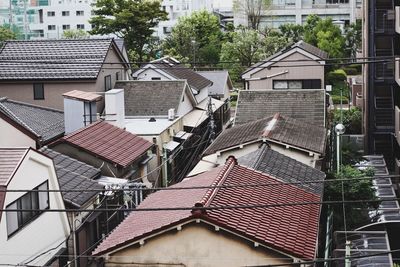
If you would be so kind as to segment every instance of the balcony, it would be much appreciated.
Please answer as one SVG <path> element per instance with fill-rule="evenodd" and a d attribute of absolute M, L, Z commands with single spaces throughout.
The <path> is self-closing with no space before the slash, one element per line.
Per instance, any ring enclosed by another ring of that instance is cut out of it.
<path fill-rule="evenodd" d="M 395 137 L 397 141 L 400 147 L 400 109 L 397 105 L 395 108 Z"/>
<path fill-rule="evenodd" d="M 400 86 L 400 58 L 396 58 L 395 61 L 395 79 L 398 85 Z"/>
<path fill-rule="evenodd" d="M 385 33 L 389 33 L 394 31 L 395 19 L 395 14 L 394 10 L 381 9 L 377 9 L 375 12 L 376 19 L 375 22 L 375 30 L 376 32 Z"/>
<path fill-rule="evenodd" d="M 396 6 L 395 9 L 395 28 L 396 32 L 400 34 L 400 6 Z"/>

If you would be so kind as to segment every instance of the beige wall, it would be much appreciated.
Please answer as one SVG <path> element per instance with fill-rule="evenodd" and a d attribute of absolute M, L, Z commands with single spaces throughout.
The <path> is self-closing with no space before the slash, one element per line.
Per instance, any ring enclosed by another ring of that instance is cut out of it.
<path fill-rule="evenodd" d="M 225 267 L 277 264 L 292 262 L 289 257 L 260 246 L 256 248 L 253 243 L 221 230 L 215 232 L 215 228 L 203 223 L 197 224 L 194 222 L 189 225 L 183 225 L 182 230 L 178 231 L 175 229 L 153 238 L 144 241 L 144 246 L 134 245 L 110 255 L 106 262 L 106 266 L 121 266 L 125 263 L 130 263 L 130 266 L 144 266 L 141 264 L 146 264 L 146 266 L 188 266 L 205 267 L 214 266 Z"/>
<path fill-rule="evenodd" d="M 105 64 L 101 70 L 97 79 L 98 80 L 79 80 L 73 81 L 69 80 L 61 81 L 39 81 L 41 80 L 22 82 L 0 82 L 0 97 L 6 96 L 10 99 L 29 103 L 41 106 L 44 106 L 63 110 L 63 99 L 62 94 L 72 90 L 78 90 L 90 92 L 104 92 L 104 77 L 111 74 L 112 84 L 113 88 L 116 80 L 116 73 L 120 70 L 123 79 L 127 79 L 126 75 L 122 74 L 123 64 Z M 44 82 L 44 92 L 45 100 L 34 100 L 33 91 L 33 83 L 39 83 Z M 105 62 L 118 62 L 119 58 L 113 49 L 108 52 Z M 100 103 L 98 111 L 102 109 L 104 103 Z"/>
<path fill-rule="evenodd" d="M 36 142 L 30 137 L 26 135 L 22 132 L 1 118 L 0 119 L 0 147 L 29 147 L 36 148 Z"/>
<path fill-rule="evenodd" d="M 251 90 L 266 89 L 273 89 L 273 80 L 296 80 L 317 79 L 321 79 L 321 84 L 324 89 L 324 65 L 319 65 L 314 61 L 299 61 L 297 62 L 278 62 L 273 64 L 271 68 L 264 68 L 250 76 L 253 78 L 262 78 L 284 72 L 285 71 L 289 71 L 285 74 L 276 76 L 263 80 L 249 81 L 249 88 L 247 88 Z M 296 52 L 282 59 L 283 60 L 310 60 L 310 58 L 298 52 Z M 304 67 L 304 65 L 313 65 L 308 67 Z M 293 66 L 299 66 L 297 67 L 292 67 Z M 290 67 L 286 67 L 289 65 Z"/>

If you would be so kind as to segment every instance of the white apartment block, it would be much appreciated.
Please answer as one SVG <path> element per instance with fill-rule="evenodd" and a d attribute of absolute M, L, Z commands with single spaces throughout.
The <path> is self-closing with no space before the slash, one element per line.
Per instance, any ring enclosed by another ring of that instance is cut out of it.
<path fill-rule="evenodd" d="M 213 0 L 163 0 L 161 5 L 163 10 L 168 13 L 168 20 L 160 22 L 157 28 L 155 28 L 155 32 L 154 34 L 158 37 L 162 39 L 166 37 L 167 35 L 171 33 L 172 29 L 177 23 L 179 17 L 188 16 L 192 13 L 196 11 L 206 10 L 212 13 L 213 9 Z"/>
<path fill-rule="evenodd" d="M 362 13 L 362 0 L 273 0 L 269 9 L 263 12 L 263 17 L 261 18 L 260 27 L 262 29 L 266 27 L 273 28 L 277 28 L 282 24 L 290 23 L 303 25 L 306 20 L 307 16 L 314 13 L 322 18 L 332 18 L 334 22 L 340 25 L 344 25 L 350 23 L 355 22 L 356 19 L 361 19 Z M 248 20 L 245 13 L 240 10 L 234 10 L 234 26 L 243 25 L 248 25 Z"/>
<path fill-rule="evenodd" d="M 93 0 L 50 0 L 48 6 L 41 6 L 37 7 L 38 15 L 35 22 L 29 24 L 29 28 L 32 33 L 33 38 L 43 38 L 47 39 L 62 38 L 64 30 L 72 30 L 81 29 L 88 32 L 92 28 L 89 22 L 92 15 L 92 5 Z"/>

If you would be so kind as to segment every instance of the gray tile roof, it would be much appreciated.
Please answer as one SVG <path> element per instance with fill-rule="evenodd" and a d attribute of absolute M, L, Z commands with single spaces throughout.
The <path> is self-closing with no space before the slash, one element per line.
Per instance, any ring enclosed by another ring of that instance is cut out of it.
<path fill-rule="evenodd" d="M 224 70 L 221 71 L 197 71 L 197 74 L 198 73 L 209 80 L 213 83 L 211 87 L 209 87 L 209 95 L 224 95 L 225 93 L 225 89 L 227 85 L 228 81 L 230 84 L 230 80 L 228 71 Z"/>
<path fill-rule="evenodd" d="M 61 111 L 49 108 L 42 107 L 26 103 L 10 100 L 6 98 L 0 98 L 0 111 L 2 115 L 7 117 L 37 137 L 41 144 L 51 141 L 55 138 L 63 136 L 64 132 L 64 113 Z"/>
<path fill-rule="evenodd" d="M 206 155 L 212 154 L 226 149 L 250 142 L 257 141 L 264 139 L 290 145 L 291 146 L 310 151 L 323 155 L 325 151 L 327 133 L 325 128 L 307 124 L 297 120 L 276 114 L 275 116 L 271 116 L 266 118 L 240 125 L 236 125 L 233 127 L 222 132 L 212 144 L 208 147 L 204 153 Z M 265 130 L 270 126 L 271 130 Z M 276 119 L 275 123 L 273 119 Z"/>
<path fill-rule="evenodd" d="M 10 41 L 6 41 L 3 48 L 0 52 L 0 80 L 49 80 L 72 79 L 96 79 L 111 45 L 113 43 L 112 39 L 62 39 L 58 40 Z"/>
<path fill-rule="evenodd" d="M 176 113 L 177 111 L 183 94 L 186 87 L 186 82 L 181 80 L 177 81 L 118 81 L 115 86 L 115 88 L 124 89 L 125 105 L 125 115 L 130 116 L 156 116 L 161 115 L 168 116 L 168 109 L 174 108 Z"/>
<path fill-rule="evenodd" d="M 61 190 L 83 190 L 87 189 L 92 190 L 102 189 L 103 187 L 96 182 L 91 180 L 100 177 L 100 170 L 91 166 L 50 149 L 44 146 L 40 151 L 53 159 Z M 86 191 L 74 192 L 62 192 L 62 194 L 64 201 L 76 207 L 80 207 L 99 193 L 94 191 Z"/>
<path fill-rule="evenodd" d="M 323 183 L 320 182 L 316 183 L 302 183 L 306 182 L 320 181 L 325 179 L 325 173 L 284 155 L 271 149 L 264 143 L 259 149 L 244 156 L 238 159 L 238 163 L 240 164 L 272 176 L 287 183 L 301 183 L 295 185 L 313 193 L 318 194 L 322 196 L 323 192 Z"/>
<path fill-rule="evenodd" d="M 256 90 L 258 91 L 243 90 L 239 92 L 235 121 L 235 125 L 237 125 L 274 115 L 275 113 L 279 113 L 285 116 L 304 121 L 308 124 L 313 124 L 317 126 L 324 126 L 325 118 L 325 94 L 324 90 L 303 90 Z"/>
<path fill-rule="evenodd" d="M 157 60 L 150 62 L 156 67 L 177 79 L 186 80 L 191 88 L 199 91 L 204 88 L 209 86 L 213 83 L 211 81 L 182 64 L 176 62 L 171 60 L 168 57 Z"/>

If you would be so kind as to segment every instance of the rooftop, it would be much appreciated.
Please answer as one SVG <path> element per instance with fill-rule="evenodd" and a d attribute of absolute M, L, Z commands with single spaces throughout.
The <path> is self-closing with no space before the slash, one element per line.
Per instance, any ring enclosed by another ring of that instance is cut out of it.
<path fill-rule="evenodd" d="M 100 170 L 89 165 L 59 153 L 46 147 L 39 150 L 53 160 L 61 191 L 62 190 L 88 190 L 102 189 L 103 187 L 93 180 L 100 176 Z M 62 194 L 64 201 L 74 206 L 79 208 L 98 194 L 100 192 L 92 191 L 81 191 L 77 192 L 71 191 L 63 191 Z"/>
<path fill-rule="evenodd" d="M 98 101 L 102 99 L 102 96 L 92 92 L 87 92 L 76 90 L 72 90 L 74 91 L 70 91 L 63 94 L 64 97 L 68 98 L 81 100 L 86 101 L 90 101 L 90 102 L 94 101 Z"/>
<path fill-rule="evenodd" d="M 6 41 L 0 53 L 0 80 L 49 80 L 72 79 L 96 79 L 108 52 L 113 43 L 113 39 L 60 39 L 56 40 L 40 40 L 18 41 Z"/>
<path fill-rule="evenodd" d="M 125 167 L 129 166 L 132 163 L 147 152 L 153 145 L 152 143 L 125 130 L 103 121 L 99 121 L 66 136 L 58 140 L 55 144 L 64 143 L 74 146 L 88 153 L 120 166 Z"/>
<path fill-rule="evenodd" d="M 61 111 L 49 108 L 42 107 L 26 103 L 16 101 L 5 98 L 0 98 L 0 117 L 12 123 L 34 137 L 39 140 L 40 143 L 47 143 L 52 140 L 63 135 L 64 133 L 64 113 Z"/>
<path fill-rule="evenodd" d="M 149 211 L 133 212 L 94 250 L 93 255 L 103 255 L 121 247 L 138 242 L 152 235 L 160 234 L 161 230 L 174 225 L 199 219 L 226 229 L 236 234 L 295 257 L 312 260 L 315 256 L 318 232 L 320 206 L 315 204 L 295 206 L 285 204 L 301 201 L 308 202 L 320 202 L 320 196 L 306 191 L 296 186 L 285 184 L 278 180 L 267 175 L 236 164 L 236 159 L 230 158 L 225 165 L 185 180 L 171 187 L 174 188 L 204 186 L 217 186 L 229 185 L 233 187 L 220 187 L 185 190 L 162 190 L 150 195 L 139 205 L 138 209 L 182 207 L 192 209 L 184 210 L 166 210 L 154 212 Z M 280 203 L 279 207 L 267 207 L 235 209 L 209 209 L 201 213 L 196 207 L 211 207 L 232 206 L 272 205 Z M 273 186 L 257 187 L 234 187 L 234 185 L 253 184 L 256 183 L 277 183 Z"/>
<path fill-rule="evenodd" d="M 149 117 L 151 116 L 145 117 L 136 117 L 125 117 L 125 127 L 126 131 L 139 135 L 156 135 L 160 134 L 178 121 L 180 119 L 170 120 L 166 117 Z"/>
<path fill-rule="evenodd" d="M 243 90 L 239 92 L 235 121 L 235 125 L 237 125 L 274 115 L 275 113 L 279 113 L 285 116 L 318 126 L 325 127 L 325 94 L 324 90 L 308 90 L 302 89 L 300 90 Z"/>
<path fill-rule="evenodd" d="M 29 149 L 27 148 L 0 148 L 0 186 L 7 186 L 8 183 L 10 179 L 11 179 L 17 168 L 22 161 Z"/>
<path fill-rule="evenodd" d="M 209 88 L 209 95 L 224 95 L 227 86 L 231 86 L 232 88 L 232 83 L 229 77 L 229 74 L 227 70 L 223 70 L 219 71 L 198 71 L 196 72 L 212 82 L 213 83 Z M 228 82 L 231 85 L 227 85 Z"/>

